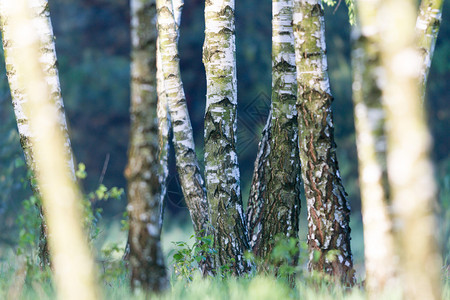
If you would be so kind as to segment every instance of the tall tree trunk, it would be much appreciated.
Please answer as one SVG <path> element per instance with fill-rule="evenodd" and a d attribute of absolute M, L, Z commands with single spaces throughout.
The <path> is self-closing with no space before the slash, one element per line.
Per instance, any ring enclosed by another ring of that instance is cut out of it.
<path fill-rule="evenodd" d="M 214 244 L 217 251 L 216 262 L 217 267 L 231 264 L 231 269 L 236 276 L 246 272 L 249 268 L 248 264 L 244 257 L 244 253 L 249 247 L 247 239 L 247 231 L 244 223 L 240 184 L 240 176 L 236 150 L 237 104 L 237 92 L 234 13 L 235 7 L 234 0 L 215 1 L 207 0 L 205 4 L 205 40 L 203 48 L 203 62 L 205 66 L 207 81 L 207 97 L 205 117 L 205 163 L 206 183 L 211 223 L 214 229 Z"/>
<path fill-rule="evenodd" d="M 435 45 L 439 30 L 442 17 L 442 12 L 443 0 L 422 0 L 420 5 L 418 17 L 416 23 L 416 42 L 421 54 L 421 73 L 419 78 L 421 89 L 422 97 L 425 98 L 425 89 L 428 75 L 434 52 Z"/>
<path fill-rule="evenodd" d="M 298 142 L 298 132 L 297 113 L 295 108 L 297 91 L 294 40 L 292 25 L 292 0 L 273 0 L 272 5 L 272 101 L 270 114 L 260 142 L 258 151 L 248 205 L 247 214 L 248 239 L 254 254 L 266 261 L 270 258 L 276 235 L 280 236 L 298 238 L 300 203 L 300 164 Z M 296 264 L 298 256 L 293 258 L 293 263 Z"/>
<path fill-rule="evenodd" d="M 66 164 L 69 166 L 72 180 L 75 181 L 75 173 L 74 162 L 68 133 L 63 101 L 61 94 L 53 32 L 47 0 L 41 0 L 37 1 L 33 1 L 30 10 L 40 44 L 40 60 L 43 64 L 43 70 L 46 81 L 50 89 L 51 99 L 57 109 L 59 125 L 65 138 L 64 149 L 67 159 Z M 7 55 L 12 51 L 13 47 L 9 41 L 10 37 L 8 31 L 9 30 L 6 12 L 3 8 L 0 12 L 2 21 L 3 46 L 5 54 L 5 61 L 12 99 L 15 114 L 21 143 L 28 168 L 33 171 L 34 177 L 37 172 L 35 158 L 31 143 L 31 131 L 29 131 L 29 123 L 30 113 L 24 110 L 24 106 L 28 100 L 25 94 L 19 87 L 16 76 L 17 70 L 11 59 Z M 43 216 L 44 212 L 41 209 L 41 235 L 39 243 L 39 254 L 41 266 L 47 266 L 50 264 L 47 241 L 47 231 L 45 222 Z M 33 190 L 37 195 L 41 196 L 40 187 L 34 184 L 32 179 L 31 184 Z"/>
<path fill-rule="evenodd" d="M 129 158 L 125 173 L 128 181 L 128 190 L 129 236 L 128 240 L 130 249 L 129 258 L 131 269 L 131 288 L 136 289 L 141 289 L 159 292 L 168 288 L 168 280 L 160 240 L 162 224 L 162 213 L 167 167 L 160 159 L 168 149 L 158 143 L 164 132 L 159 130 L 157 106 L 156 79 L 156 42 L 157 38 L 156 23 L 156 4 L 154 0 L 131 0 L 131 9 L 132 51 L 131 78 L 131 124 Z"/>
<path fill-rule="evenodd" d="M 199 237 L 203 237 L 209 233 L 209 212 L 204 183 L 196 156 L 193 133 L 181 78 L 177 45 L 179 34 L 179 25 L 183 1 L 157 0 L 159 44 L 161 57 L 161 68 L 163 73 L 164 81 L 163 81 L 173 128 L 173 142 L 175 150 L 177 170 L 180 178 L 182 190 L 185 198 L 185 201 L 189 209 L 195 233 Z M 213 265 L 208 257 L 199 263 L 203 274 L 209 273 Z"/>
<path fill-rule="evenodd" d="M 62 111 L 62 103 L 55 65 L 56 61 L 53 43 L 53 37 L 47 1 L 33 1 L 33 7 L 29 6 L 30 1 L 20 0 L 13 1 L 1 0 L 0 7 L 5 53 L 12 96 L 16 101 L 16 110 L 19 114 L 19 127 L 26 140 L 31 157 L 27 157 L 33 164 L 48 227 L 48 236 L 58 296 L 62 299 L 96 299 L 100 297 L 96 284 L 94 262 L 89 250 L 81 222 L 81 196 L 75 181 L 71 154 L 68 142 L 66 126 Z M 49 51 L 44 53 L 43 48 Z"/>
<path fill-rule="evenodd" d="M 425 120 L 425 114 L 422 106 L 418 83 L 421 63 L 415 40 L 415 0 L 382 0 L 380 10 L 383 14 L 383 22 L 379 19 L 377 27 L 383 37 L 380 42 L 381 58 L 380 66 L 384 74 L 383 99 L 383 105 L 386 111 L 388 148 L 387 153 L 388 178 L 391 189 L 391 195 L 397 227 L 393 227 L 398 237 L 398 248 L 400 256 L 400 266 L 403 289 L 405 299 L 440 299 L 440 271 L 441 261 L 437 246 L 435 235 L 436 224 L 434 219 L 433 208 L 435 204 L 436 188 L 433 176 L 433 168 L 428 156 L 431 140 Z"/>
<path fill-rule="evenodd" d="M 370 297 L 374 299 L 378 298 L 381 293 L 388 293 L 396 286 L 397 264 L 397 259 L 395 251 L 390 206 L 386 164 L 386 130 L 385 126 L 386 116 L 381 102 L 382 77 L 379 71 L 380 57 L 380 44 L 381 36 L 379 31 L 375 30 L 381 0 L 362 0 L 357 2 L 359 19 L 357 27 L 352 32 L 354 40 L 353 61 L 354 80 L 353 85 L 353 97 L 355 108 L 355 119 L 356 139 L 358 152 L 359 172 L 364 232 L 366 279 L 366 288 Z"/>
<path fill-rule="evenodd" d="M 322 271 L 332 275 L 343 283 L 354 284 L 354 273 L 350 242 L 350 229 L 349 225 L 350 209 L 347 199 L 347 195 L 341 182 L 336 155 L 336 145 L 334 141 L 334 132 L 331 105 L 332 99 L 327 71 L 327 65 L 324 20 L 324 13 L 320 0 L 294 0 L 294 12 L 293 23 L 294 27 L 298 90 L 297 102 L 299 133 L 300 155 L 308 212 L 308 242 L 310 253 L 309 269 L 316 271 Z"/>

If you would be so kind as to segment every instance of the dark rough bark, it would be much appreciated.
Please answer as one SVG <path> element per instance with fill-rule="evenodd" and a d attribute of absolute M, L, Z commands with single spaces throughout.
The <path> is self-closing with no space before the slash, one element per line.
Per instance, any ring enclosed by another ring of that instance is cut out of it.
<path fill-rule="evenodd" d="M 136 289 L 141 289 L 159 292 L 168 288 L 168 280 L 162 251 L 160 243 L 162 202 L 161 193 L 162 193 L 161 170 L 159 164 L 159 156 L 157 106 L 156 81 L 156 5 L 154 0 L 132 0 L 131 4 L 132 18 L 132 47 L 131 88 L 132 92 L 131 101 L 131 124 L 129 160 L 125 173 L 128 181 L 128 202 L 129 222 L 130 226 L 128 239 L 130 248 L 129 259 L 131 270 L 131 288 Z"/>
<path fill-rule="evenodd" d="M 255 165 L 247 212 L 247 222 L 249 242 L 254 254 L 268 263 L 273 248 L 276 236 L 287 238 L 291 237 L 298 238 L 300 203 L 300 164 L 298 142 L 298 130 L 296 105 L 296 93 L 294 39 L 292 28 L 292 1 L 273 1 L 272 42 L 272 104 L 266 127 L 264 128 Z M 298 255 L 292 259 L 293 264 L 297 263 Z"/>
<path fill-rule="evenodd" d="M 210 219 L 214 234 L 214 245 L 218 253 L 215 261 L 216 267 L 231 265 L 232 272 L 236 275 L 243 274 L 249 270 L 248 262 L 244 258 L 244 251 L 248 250 L 247 232 L 243 217 L 238 160 L 236 152 L 237 100 L 237 90 L 235 48 L 234 0 L 216 1 L 207 0 L 205 4 L 205 40 L 203 50 L 203 62 L 205 66 L 207 81 L 207 100 L 205 116 L 205 165 L 207 196 L 210 209 Z"/>
<path fill-rule="evenodd" d="M 336 157 L 336 145 L 334 141 L 334 132 L 331 105 L 332 99 L 327 72 L 323 9 L 319 1 L 294 0 L 294 29 L 296 48 L 298 95 L 297 101 L 299 133 L 300 155 L 308 212 L 308 244 L 310 252 L 309 269 L 332 275 L 343 283 L 354 284 L 354 273 L 352 257 L 350 246 L 350 229 L 349 224 L 350 210 L 343 185 L 339 173 L 338 163 Z"/>

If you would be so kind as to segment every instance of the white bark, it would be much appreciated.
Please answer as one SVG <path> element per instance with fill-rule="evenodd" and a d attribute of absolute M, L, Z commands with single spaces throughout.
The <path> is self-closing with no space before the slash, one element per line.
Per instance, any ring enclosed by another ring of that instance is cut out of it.
<path fill-rule="evenodd" d="M 378 19 L 377 26 L 382 36 L 381 43 L 381 69 L 384 75 L 383 86 L 383 103 L 387 116 L 387 122 L 388 152 L 387 157 L 388 175 L 395 218 L 394 229 L 398 236 L 398 250 L 400 257 L 401 278 L 403 285 L 403 291 L 405 299 L 441 299 L 440 278 L 440 270 L 441 262 L 436 242 L 435 233 L 436 225 L 433 212 L 433 206 L 435 205 L 436 189 L 433 176 L 433 168 L 429 158 L 431 139 L 425 120 L 425 116 L 420 97 L 418 82 L 420 74 L 421 60 L 416 46 L 414 26 L 416 16 L 414 0 L 383 0 L 380 9 L 380 14 L 384 17 Z"/>
<path fill-rule="evenodd" d="M 171 0 L 157 0 L 158 22 L 158 35 L 161 58 L 161 63 L 164 80 L 164 87 L 167 99 L 170 116 L 173 128 L 173 142 L 175 150 L 177 168 L 185 200 L 190 212 L 196 234 L 203 235 L 206 233 L 208 224 L 208 205 L 206 199 L 206 193 L 203 180 L 200 171 L 195 152 L 194 138 L 180 73 L 177 44 L 179 33 L 177 24 L 174 18 L 173 8 Z M 177 10 L 177 22 L 180 21 L 181 12 Z M 176 7 L 181 9 L 182 5 L 178 4 Z"/>
<path fill-rule="evenodd" d="M 240 185 L 240 176 L 236 146 L 237 112 L 237 89 L 234 15 L 235 5 L 234 0 L 215 1 L 207 0 L 205 4 L 205 40 L 203 48 L 203 61 L 206 73 L 207 89 L 205 119 L 205 166 L 206 184 L 211 215 L 211 223 L 214 229 L 215 245 L 218 253 L 216 262 L 218 266 L 229 264 L 233 257 L 232 270 L 237 275 L 246 272 L 248 267 L 243 254 L 248 247 L 246 227 L 244 221 Z"/>
<path fill-rule="evenodd" d="M 1 0 L 0 5 L 2 25 L 8 68 L 9 77 L 12 84 L 13 97 L 20 95 L 20 106 L 27 121 L 26 132 L 31 144 L 38 185 L 41 193 L 49 234 L 49 241 L 58 295 L 60 299 L 98 299 L 100 295 L 96 285 L 94 261 L 91 256 L 81 224 L 81 196 L 73 177 L 73 167 L 67 163 L 71 158 L 68 151 L 67 134 L 61 114 L 62 104 L 56 107 L 55 93 L 59 95 L 59 88 L 55 84 L 57 73 L 51 74 L 55 62 L 54 47 L 48 52 L 42 51 L 42 42 L 51 41 L 52 37 L 43 39 L 43 33 L 51 34 L 51 27 L 48 17 L 47 1 Z M 36 19 L 45 16 L 45 21 Z"/>
<path fill-rule="evenodd" d="M 58 115 L 58 122 L 65 136 L 65 150 L 68 158 L 66 162 L 71 171 L 72 180 L 75 180 L 75 172 L 74 161 L 69 138 L 63 100 L 61 94 L 60 85 L 57 67 L 57 60 L 55 48 L 53 30 L 50 17 L 47 0 L 34 0 L 29 2 L 31 16 L 33 26 L 40 44 L 39 57 L 45 77 L 45 79 L 50 89 L 51 100 L 54 104 L 54 109 Z M 5 13 L 4 3 L 9 1 L 3 0 L 0 12 L 2 21 L 3 44 L 5 56 L 5 61 L 15 115 L 22 146 L 28 167 L 36 173 L 36 168 L 30 142 L 32 135 L 29 125 L 29 112 L 25 111 L 24 107 L 28 100 L 25 94 L 19 87 L 16 68 L 9 53 L 14 50 L 14 46 L 8 41 L 11 39 L 9 26 L 8 17 Z"/>
<path fill-rule="evenodd" d="M 376 299 L 381 294 L 388 294 L 398 283 L 396 279 L 398 258 L 395 253 L 394 238 L 392 230 L 392 214 L 388 197 L 389 195 L 387 180 L 386 161 L 386 140 L 385 125 L 386 115 L 382 105 L 381 93 L 382 85 L 382 79 L 379 67 L 380 55 L 380 44 L 381 36 L 376 24 L 379 14 L 380 0 L 362 0 L 357 3 L 359 20 L 357 28 L 353 30 L 354 47 L 353 54 L 353 68 L 354 72 L 353 91 L 353 96 L 355 107 L 355 119 L 356 139 L 358 151 L 362 213 L 364 228 L 364 234 L 366 278 L 366 286 L 370 299 Z"/>

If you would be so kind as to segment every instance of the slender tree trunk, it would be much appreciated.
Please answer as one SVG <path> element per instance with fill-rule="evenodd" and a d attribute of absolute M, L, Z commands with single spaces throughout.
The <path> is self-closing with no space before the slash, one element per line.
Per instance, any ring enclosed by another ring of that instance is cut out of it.
<path fill-rule="evenodd" d="M 326 47 L 325 43 L 324 12 L 319 0 L 294 0 L 294 15 L 293 19 L 295 39 L 295 48 L 297 68 L 298 95 L 297 101 L 299 132 L 300 155 L 308 212 L 308 242 L 310 253 L 309 269 L 316 271 L 322 271 L 332 275 L 343 283 L 354 284 L 354 273 L 350 242 L 350 229 L 349 224 L 350 210 L 347 199 L 347 195 L 341 182 L 336 155 L 336 145 L 334 141 L 334 132 L 331 105 L 332 99 L 327 71 Z"/>
<path fill-rule="evenodd" d="M 234 0 L 215 1 L 207 0 L 205 4 L 205 40 L 203 48 L 203 62 L 205 66 L 207 81 L 207 99 L 205 117 L 205 161 L 206 185 L 211 214 L 210 218 L 214 231 L 214 244 L 217 251 L 216 262 L 217 267 L 231 264 L 231 269 L 236 276 L 246 272 L 249 268 L 248 264 L 244 257 L 244 253 L 249 247 L 247 239 L 247 231 L 244 221 L 240 185 L 240 176 L 236 150 L 237 104 L 237 92 L 234 13 L 235 7 Z"/>
<path fill-rule="evenodd" d="M 416 42 L 421 55 L 421 73 L 419 78 L 423 100 L 425 97 L 426 83 L 434 52 L 435 45 L 439 30 L 442 17 L 442 12 L 443 0 L 422 0 L 420 5 L 418 17 L 416 23 Z"/>
<path fill-rule="evenodd" d="M 129 159 L 125 173 L 128 181 L 128 209 L 130 226 L 128 239 L 130 248 L 129 258 L 131 269 L 131 288 L 136 289 L 141 289 L 159 292 L 168 288 L 168 280 L 160 240 L 162 224 L 162 211 L 167 170 L 167 165 L 161 160 L 167 151 L 161 140 L 164 130 L 158 130 L 164 119 L 158 120 L 156 84 L 156 42 L 157 38 L 156 23 L 156 4 L 154 0 L 131 0 L 131 7 L 132 53 L 131 76 L 131 125 Z"/>
<path fill-rule="evenodd" d="M 441 299 L 440 278 L 440 270 L 441 262 L 435 235 L 436 224 L 434 219 L 433 208 L 435 204 L 436 188 L 434 181 L 432 164 L 429 159 L 429 151 L 431 140 L 425 120 L 425 114 L 421 102 L 418 82 L 420 75 L 420 68 L 421 62 L 416 43 L 414 26 L 415 18 L 415 1 L 409 0 L 382 0 L 380 10 L 383 15 L 383 21 L 379 20 L 377 27 L 383 37 L 380 44 L 381 56 L 381 62 L 380 66 L 384 73 L 383 106 L 386 111 L 388 147 L 387 156 L 388 175 L 396 223 L 394 228 L 398 237 L 398 248 L 400 256 L 400 266 L 403 289 L 405 299 Z"/>
<path fill-rule="evenodd" d="M 60 94 L 53 41 L 52 27 L 50 22 L 47 0 L 33 1 L 33 6 L 29 6 L 30 1 L 20 0 L 13 1 L 1 0 L 0 7 L 4 46 L 11 92 L 16 104 L 15 108 L 18 113 L 19 125 L 22 136 L 26 139 L 28 150 L 31 154 L 28 158 L 34 168 L 48 227 L 48 236 L 58 295 L 60 299 L 98 299 L 100 295 L 96 285 L 94 262 L 89 250 L 81 222 L 81 196 L 75 181 L 72 160 Z"/>
<path fill-rule="evenodd" d="M 294 40 L 292 25 L 292 0 L 273 0 L 272 5 L 272 102 L 270 114 L 259 145 L 259 149 L 255 166 L 247 213 L 248 236 L 250 245 L 254 254 L 266 261 L 270 259 L 270 254 L 274 246 L 275 236 L 280 236 L 298 238 L 300 203 L 300 161 L 299 157 L 297 112 L 295 108 L 297 91 Z M 291 260 L 296 264 L 298 255 Z"/>
<path fill-rule="evenodd" d="M 159 44 L 161 56 L 161 64 L 164 77 L 164 87 L 173 128 L 173 142 L 175 149 L 177 168 L 186 202 L 190 211 L 194 227 L 196 234 L 207 230 L 208 218 L 208 207 L 206 199 L 206 193 L 196 156 L 192 128 L 187 107 L 179 66 L 179 59 L 177 47 L 178 35 L 178 28 L 175 22 L 172 4 L 172 0 L 157 0 Z"/>
<path fill-rule="evenodd" d="M 51 96 L 58 113 L 58 120 L 65 139 L 64 148 L 67 158 L 66 164 L 69 166 L 72 180 L 76 181 L 75 176 L 74 162 L 68 133 L 63 101 L 61 94 L 53 32 L 47 0 L 33 1 L 30 8 L 31 16 L 35 25 L 40 44 L 40 59 L 43 64 L 43 71 L 50 90 Z M 8 20 L 3 9 L 0 11 L 2 22 L 3 46 L 5 54 L 5 60 L 8 78 L 12 97 L 12 101 L 16 118 L 21 143 L 28 168 L 33 171 L 34 177 L 37 172 L 35 158 L 31 144 L 31 133 L 29 130 L 29 112 L 24 110 L 24 106 L 28 100 L 23 91 L 19 87 L 16 78 L 17 69 L 7 54 L 12 51 L 13 47 L 9 40 L 10 38 L 7 31 L 9 30 Z M 46 214 L 41 210 L 41 236 L 39 242 L 39 254 L 41 266 L 47 266 L 50 264 L 47 240 L 47 227 L 45 223 L 43 215 Z M 33 190 L 37 195 L 41 196 L 40 187 L 34 184 L 32 179 L 31 184 Z"/>
<path fill-rule="evenodd" d="M 157 0 L 159 44 L 161 57 L 161 65 L 164 87 L 173 128 L 173 142 L 175 150 L 177 170 L 180 178 L 182 190 L 185 198 L 185 201 L 189 209 L 195 233 L 199 237 L 205 237 L 209 232 L 209 212 L 204 183 L 196 156 L 192 129 L 180 72 L 178 51 L 177 46 L 179 34 L 179 26 L 183 1 Z M 211 258 L 206 254 L 203 255 L 207 258 L 198 263 L 203 274 L 211 273 L 212 267 Z"/>
<path fill-rule="evenodd" d="M 379 71 L 380 57 L 380 46 L 381 34 L 376 29 L 376 20 L 379 16 L 380 0 L 362 0 L 358 3 L 358 14 L 359 18 L 357 27 L 352 32 L 354 40 L 353 61 L 354 80 L 353 85 L 353 97 L 355 108 L 355 124 L 359 166 L 359 172 L 364 230 L 364 234 L 366 278 L 366 288 L 370 297 L 374 299 L 378 298 L 380 294 L 388 293 L 396 287 L 397 265 L 398 258 L 395 253 L 394 240 L 392 229 L 392 216 L 387 179 L 386 158 L 386 129 L 385 125 L 386 117 L 382 104 L 381 93 L 381 87 L 382 78 Z"/>

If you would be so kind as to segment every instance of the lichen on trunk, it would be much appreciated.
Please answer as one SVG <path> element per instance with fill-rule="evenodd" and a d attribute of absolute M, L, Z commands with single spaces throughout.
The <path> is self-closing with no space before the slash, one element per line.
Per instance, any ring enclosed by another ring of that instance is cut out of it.
<path fill-rule="evenodd" d="M 205 40 L 203 48 L 203 62 L 205 66 L 207 81 L 207 97 L 205 116 L 205 170 L 208 201 L 210 208 L 210 219 L 214 232 L 214 246 L 218 252 L 215 261 L 217 267 L 230 265 L 232 271 L 236 276 L 249 271 L 249 266 L 243 254 L 248 248 L 247 233 L 243 213 L 240 185 L 240 178 L 236 145 L 237 107 L 237 91 L 234 12 L 235 7 L 234 0 L 215 1 L 211 0 L 205 0 Z"/>
<path fill-rule="evenodd" d="M 293 28 L 294 27 L 298 90 L 297 101 L 300 154 L 308 214 L 308 243 L 310 254 L 309 266 L 311 270 L 328 273 L 343 283 L 351 285 L 355 281 L 350 241 L 350 229 L 349 225 L 350 211 L 346 194 L 340 177 L 336 153 L 336 145 L 334 139 L 334 131 L 331 107 L 332 98 L 327 71 L 327 64 L 324 21 L 324 11 L 319 0 L 294 0 Z"/>
<path fill-rule="evenodd" d="M 128 181 L 128 190 L 129 236 L 128 240 L 130 249 L 129 256 L 131 271 L 131 288 L 160 292 L 168 288 L 168 280 L 160 240 L 162 221 L 162 210 L 165 191 L 165 182 L 167 175 L 167 167 L 161 159 L 167 151 L 160 138 L 167 138 L 168 131 L 158 130 L 164 119 L 158 120 L 156 82 L 156 4 L 154 0 L 131 0 L 131 7 L 132 53 L 131 76 L 131 124 L 129 158 L 125 173 Z"/>
<path fill-rule="evenodd" d="M 272 103 L 267 123 L 263 131 L 256 160 L 251 189 L 248 203 L 247 214 L 248 240 L 253 253 L 267 263 L 270 261 L 270 255 L 274 246 L 275 238 L 293 238 L 298 239 L 300 204 L 300 164 L 298 142 L 298 130 L 296 104 L 296 96 L 297 90 L 294 41 L 292 26 L 292 17 L 293 9 L 291 0 L 273 0 L 272 5 Z M 291 264 L 296 265 L 298 255 L 291 258 Z M 261 269 L 266 269 L 268 265 L 263 265 Z"/>

